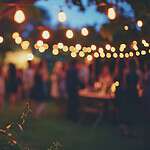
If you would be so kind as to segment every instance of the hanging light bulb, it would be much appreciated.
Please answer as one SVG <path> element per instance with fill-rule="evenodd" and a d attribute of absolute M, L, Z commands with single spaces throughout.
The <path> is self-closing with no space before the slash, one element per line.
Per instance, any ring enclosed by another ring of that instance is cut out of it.
<path fill-rule="evenodd" d="M 47 40 L 48 39 L 50 38 L 50 34 L 49 31 L 45 30 L 42 32 L 42 38 Z"/>
<path fill-rule="evenodd" d="M 71 30 L 67 30 L 66 33 L 66 37 L 69 39 L 73 38 L 73 31 Z"/>
<path fill-rule="evenodd" d="M 1 35 L 0 38 L 0 44 L 3 43 L 4 39 Z"/>
<path fill-rule="evenodd" d="M 111 7 L 111 8 L 108 9 L 108 14 L 107 14 L 109 19 L 112 20 L 114 20 L 116 18 L 116 14 L 115 9 Z"/>
<path fill-rule="evenodd" d="M 87 28 L 83 28 L 81 29 L 81 33 L 83 36 L 87 36 L 89 33 L 88 29 Z"/>
<path fill-rule="evenodd" d="M 59 22 L 65 22 L 67 18 L 66 14 L 62 11 L 61 10 L 58 14 L 58 18 Z"/>
<path fill-rule="evenodd" d="M 14 17 L 14 21 L 20 24 L 24 22 L 26 18 L 25 19 L 25 15 L 23 11 L 21 10 L 17 10 L 15 13 Z"/>
<path fill-rule="evenodd" d="M 138 20 L 137 22 L 137 26 L 141 28 L 143 25 L 143 21 L 142 20 Z"/>

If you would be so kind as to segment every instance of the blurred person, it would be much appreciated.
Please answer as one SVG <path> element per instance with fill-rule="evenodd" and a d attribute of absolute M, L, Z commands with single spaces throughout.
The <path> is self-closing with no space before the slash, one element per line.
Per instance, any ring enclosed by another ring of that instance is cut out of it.
<path fill-rule="evenodd" d="M 29 97 L 30 99 L 31 88 L 33 85 L 35 70 L 35 69 L 32 64 L 32 61 L 28 61 L 28 67 L 25 71 L 24 69 L 23 76 L 23 85 L 24 93 L 24 97 L 28 99 Z"/>
<path fill-rule="evenodd" d="M 1 64 L 0 67 L 0 111 L 2 111 L 4 103 L 5 91 L 5 78 L 3 72 L 3 68 Z"/>
<path fill-rule="evenodd" d="M 123 135 L 128 136 L 135 136 L 136 133 L 135 132 L 134 127 L 137 120 L 136 116 L 138 116 L 138 93 L 137 86 L 139 81 L 139 77 L 137 73 L 137 69 L 136 62 L 133 60 L 131 60 L 129 64 L 129 70 L 127 74 L 126 73 L 125 82 L 126 83 L 125 90 L 125 94 L 124 101 L 122 109 L 121 124 L 121 130 Z"/>
<path fill-rule="evenodd" d="M 42 77 L 42 73 L 41 68 L 40 69 L 41 64 L 39 64 L 35 72 L 34 78 L 33 81 L 33 85 L 31 89 L 31 98 L 34 102 L 34 106 L 33 111 L 34 113 L 34 117 L 38 118 L 43 112 L 45 108 L 45 103 L 44 103 L 46 98 L 44 86 L 44 81 Z"/>
<path fill-rule="evenodd" d="M 62 62 L 59 61 L 55 63 L 52 73 L 50 77 L 51 83 L 50 93 L 51 97 L 56 101 L 54 102 L 58 102 L 58 101 L 60 97 L 60 82 L 62 67 Z"/>
<path fill-rule="evenodd" d="M 8 95 L 8 98 L 10 102 L 10 107 L 13 108 L 16 102 L 17 96 L 18 83 L 17 76 L 16 68 L 14 64 L 10 63 L 8 69 L 7 77 L 6 82 L 6 91 Z"/>
<path fill-rule="evenodd" d="M 67 111 L 67 116 L 70 120 L 74 121 L 78 121 L 79 117 L 79 101 L 78 92 L 80 84 L 78 76 L 78 72 L 76 66 L 76 62 L 74 59 L 70 64 L 69 68 L 68 68 L 66 81 L 67 87 L 68 98 Z"/>

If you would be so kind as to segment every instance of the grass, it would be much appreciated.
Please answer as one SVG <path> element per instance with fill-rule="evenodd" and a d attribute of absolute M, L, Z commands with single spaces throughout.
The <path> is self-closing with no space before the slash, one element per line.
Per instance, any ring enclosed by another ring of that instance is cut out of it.
<path fill-rule="evenodd" d="M 136 125 L 136 131 L 137 129 L 139 135 L 138 138 L 129 138 L 121 136 L 119 130 L 117 126 L 111 123 L 103 123 L 97 127 L 95 128 L 94 128 L 90 125 L 76 124 L 71 122 L 67 120 L 58 113 L 58 108 L 55 104 L 51 103 L 47 103 L 45 108 L 47 111 L 46 115 L 37 119 L 31 118 L 29 120 L 24 131 L 25 132 L 19 133 L 18 139 L 22 142 L 21 143 L 26 146 L 28 146 L 32 150 L 47 150 L 48 146 L 50 145 L 52 141 L 60 141 L 64 146 L 64 150 L 111 150 L 109 149 L 116 150 L 148 150 L 148 145 L 144 145 L 144 125 L 141 123 Z M 16 108 L 12 111 L 10 112 L 8 108 L 6 106 L 5 111 L 4 111 L 0 113 L 0 126 L 4 125 L 11 120 L 15 120 L 19 115 L 22 111 L 25 104 L 26 103 L 22 102 L 17 104 Z"/>

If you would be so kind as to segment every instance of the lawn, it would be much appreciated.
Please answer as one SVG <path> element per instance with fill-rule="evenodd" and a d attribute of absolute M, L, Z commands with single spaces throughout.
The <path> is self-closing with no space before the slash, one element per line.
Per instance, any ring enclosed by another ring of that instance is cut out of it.
<path fill-rule="evenodd" d="M 46 104 L 45 110 L 47 110 L 45 115 L 37 119 L 30 117 L 25 127 L 24 131 L 17 135 L 18 139 L 23 146 L 28 146 L 32 150 L 47 150 L 52 141 L 57 141 L 61 142 L 64 146 L 64 150 L 111 150 L 109 149 L 116 150 L 149 150 L 148 147 L 144 141 L 144 129 L 145 127 L 143 123 L 136 124 L 136 129 L 138 132 L 138 137 L 134 138 L 125 137 L 121 136 L 117 124 L 108 123 L 104 122 L 94 129 L 91 124 L 77 124 L 66 120 L 63 116 L 59 114 L 58 108 L 55 104 L 51 102 Z M 15 120 L 23 110 L 24 102 L 22 102 L 17 104 L 15 109 L 10 112 L 6 105 L 5 110 L 0 113 L 0 126 L 4 126 L 8 122 Z"/>

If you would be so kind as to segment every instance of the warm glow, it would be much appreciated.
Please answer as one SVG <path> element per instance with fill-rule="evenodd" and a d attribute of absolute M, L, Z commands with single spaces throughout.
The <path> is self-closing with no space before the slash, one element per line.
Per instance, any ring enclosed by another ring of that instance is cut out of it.
<path fill-rule="evenodd" d="M 42 40 L 38 40 L 37 43 L 38 48 L 39 47 L 43 46 L 43 44 L 44 44 Z"/>
<path fill-rule="evenodd" d="M 105 48 L 107 49 L 105 50 L 110 50 L 111 48 L 110 44 L 106 44 Z"/>
<path fill-rule="evenodd" d="M 61 10 L 58 14 L 58 20 L 61 22 L 65 22 L 67 18 L 66 14 L 62 11 Z"/>
<path fill-rule="evenodd" d="M 116 48 L 115 47 L 111 47 L 111 52 L 115 52 L 116 50 Z"/>
<path fill-rule="evenodd" d="M 66 37 L 69 39 L 73 38 L 73 34 L 74 35 L 72 30 L 67 30 L 66 33 Z"/>
<path fill-rule="evenodd" d="M 125 58 L 129 58 L 129 54 L 127 53 L 125 53 Z"/>
<path fill-rule="evenodd" d="M 118 54 L 117 53 L 113 53 L 113 57 L 116 58 L 118 57 Z"/>
<path fill-rule="evenodd" d="M 47 40 L 48 39 L 50 38 L 50 32 L 46 30 L 42 32 L 42 38 Z"/>
<path fill-rule="evenodd" d="M 97 52 L 95 52 L 94 55 L 95 58 L 98 58 L 99 57 L 99 53 Z"/>
<path fill-rule="evenodd" d="M 101 54 L 100 52 L 100 57 L 103 58 L 105 57 L 105 53 L 103 51 Z"/>
<path fill-rule="evenodd" d="M 136 53 L 136 56 L 140 56 L 140 52 L 138 50 Z"/>
<path fill-rule="evenodd" d="M 75 47 L 78 51 L 81 50 L 82 46 L 80 44 L 76 44 Z"/>
<path fill-rule="evenodd" d="M 132 57 L 134 56 L 133 52 L 129 52 L 129 56 Z"/>
<path fill-rule="evenodd" d="M 124 54 L 122 53 L 120 53 L 119 56 L 120 58 L 124 58 Z"/>
<path fill-rule="evenodd" d="M 91 45 L 91 50 L 95 51 L 96 49 L 96 45 Z"/>
<path fill-rule="evenodd" d="M 25 50 L 29 48 L 30 42 L 28 41 L 23 41 L 21 44 L 22 49 L 24 49 Z"/>
<path fill-rule="evenodd" d="M 84 57 L 85 55 L 86 54 L 82 51 L 80 51 L 79 54 L 80 57 Z"/>
<path fill-rule="evenodd" d="M 15 40 L 16 44 L 21 44 L 22 40 L 22 38 L 21 37 L 17 37 Z"/>
<path fill-rule="evenodd" d="M 88 61 L 92 61 L 93 59 L 92 55 L 88 55 L 87 58 Z"/>
<path fill-rule="evenodd" d="M 127 26 L 128 25 L 124 26 L 124 30 L 126 31 L 130 28 Z"/>
<path fill-rule="evenodd" d="M 39 52 L 42 53 L 46 51 L 44 50 L 46 50 L 44 46 L 40 46 L 42 47 L 39 47 Z"/>
<path fill-rule="evenodd" d="M 18 32 L 14 32 L 12 35 L 12 38 L 15 39 L 20 36 Z"/>
<path fill-rule="evenodd" d="M 14 21 L 20 24 L 24 22 L 25 20 L 25 15 L 23 11 L 21 10 L 17 10 L 15 13 L 14 17 Z"/>
<path fill-rule="evenodd" d="M 141 55 L 146 55 L 146 51 L 144 50 L 142 50 L 141 53 Z"/>
<path fill-rule="evenodd" d="M 83 28 L 81 29 L 81 33 L 83 36 L 87 36 L 89 33 L 87 28 Z"/>
<path fill-rule="evenodd" d="M 63 45 L 64 47 L 63 43 L 58 43 L 58 47 L 59 49 L 63 49 Z"/>
<path fill-rule="evenodd" d="M 116 17 L 116 13 L 114 8 L 109 8 L 108 11 L 108 17 L 110 20 L 114 20 Z"/>
<path fill-rule="evenodd" d="M 99 53 L 101 53 L 105 50 L 102 48 L 100 48 L 98 49 Z"/>
<path fill-rule="evenodd" d="M 54 55 L 58 55 L 59 54 L 59 50 L 57 49 L 53 49 L 52 54 Z"/>
<path fill-rule="evenodd" d="M 106 56 L 107 58 L 111 58 L 111 53 L 107 53 Z"/>
<path fill-rule="evenodd" d="M 46 50 L 50 47 L 49 46 L 47 43 L 44 43 L 43 46 Z"/>
<path fill-rule="evenodd" d="M 77 54 L 74 52 L 72 52 L 71 55 L 71 57 L 75 58 L 76 56 L 77 58 Z"/>
<path fill-rule="evenodd" d="M 0 38 L 0 44 L 3 43 L 4 39 L 1 35 Z"/>
<path fill-rule="evenodd" d="M 142 20 L 138 20 L 137 22 L 137 26 L 141 28 L 143 25 L 143 21 Z"/>
<path fill-rule="evenodd" d="M 64 52 L 67 52 L 68 50 L 68 46 L 64 46 L 63 49 Z"/>

